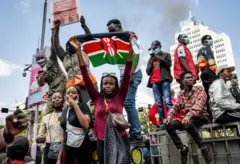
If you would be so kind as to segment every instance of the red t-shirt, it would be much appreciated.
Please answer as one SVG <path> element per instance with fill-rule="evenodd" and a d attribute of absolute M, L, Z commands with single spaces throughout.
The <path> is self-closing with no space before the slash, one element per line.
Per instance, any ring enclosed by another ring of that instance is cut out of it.
<path fill-rule="evenodd" d="M 153 70 L 151 78 L 151 84 L 152 84 L 156 83 L 160 81 L 160 72 L 159 61 L 154 61 L 153 64 Z"/>

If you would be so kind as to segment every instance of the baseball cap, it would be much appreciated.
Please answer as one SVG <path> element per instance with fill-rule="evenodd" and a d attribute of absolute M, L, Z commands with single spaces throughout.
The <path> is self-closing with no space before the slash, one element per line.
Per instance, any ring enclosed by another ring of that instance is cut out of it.
<path fill-rule="evenodd" d="M 149 51 L 158 46 L 161 46 L 161 42 L 157 40 L 156 40 L 151 43 L 151 47 L 148 49 Z"/>
<path fill-rule="evenodd" d="M 218 74 L 224 69 L 230 69 L 232 73 L 234 70 L 235 72 L 235 67 L 234 66 L 222 65 L 220 66 L 218 66 L 216 71 L 216 75 L 220 75 Z"/>

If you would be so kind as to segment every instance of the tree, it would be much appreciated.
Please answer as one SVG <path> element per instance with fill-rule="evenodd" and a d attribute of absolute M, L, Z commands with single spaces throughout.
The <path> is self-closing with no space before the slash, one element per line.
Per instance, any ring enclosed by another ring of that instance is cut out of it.
<path fill-rule="evenodd" d="M 148 113 L 149 109 L 146 107 L 140 107 L 141 111 L 139 113 L 139 117 L 140 123 L 142 130 L 142 134 L 148 134 L 148 129 L 149 129 L 151 133 L 151 131 L 155 131 L 155 129 L 156 129 L 154 125 L 151 124 L 148 117 Z"/>

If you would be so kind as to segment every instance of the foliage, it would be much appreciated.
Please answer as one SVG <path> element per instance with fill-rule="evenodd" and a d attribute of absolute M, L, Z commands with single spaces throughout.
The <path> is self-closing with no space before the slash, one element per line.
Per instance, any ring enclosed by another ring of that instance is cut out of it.
<path fill-rule="evenodd" d="M 139 117 L 140 123 L 142 130 L 142 134 L 148 134 L 148 129 L 151 131 L 155 131 L 155 126 L 150 123 L 148 117 L 148 110 L 149 112 L 148 108 L 144 107 L 143 106 L 143 110 L 140 112 L 139 113 Z"/>

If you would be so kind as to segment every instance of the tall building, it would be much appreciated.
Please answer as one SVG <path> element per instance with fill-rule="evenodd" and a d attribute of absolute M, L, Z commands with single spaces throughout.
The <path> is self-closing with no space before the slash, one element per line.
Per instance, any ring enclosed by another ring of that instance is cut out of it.
<path fill-rule="evenodd" d="M 172 57 L 172 61 L 174 61 L 174 52 L 178 44 L 177 38 L 179 34 L 185 34 L 189 36 L 190 42 L 187 46 L 190 50 L 192 52 L 193 58 L 195 63 L 197 63 L 197 54 L 200 48 L 202 47 L 201 40 L 202 37 L 207 34 L 211 35 L 213 39 L 213 44 L 212 48 L 217 65 L 218 66 L 222 65 L 235 66 L 231 43 L 229 36 L 222 32 L 220 33 L 214 31 L 209 28 L 208 26 L 204 25 L 202 21 L 198 20 L 195 19 L 190 12 L 190 16 L 187 20 L 180 22 L 180 25 L 181 31 L 176 33 L 175 36 L 175 44 L 171 46 L 170 47 L 170 53 Z M 180 89 L 179 84 L 174 80 L 172 84 L 172 88 L 174 89 L 176 93 L 178 93 Z M 197 83 L 197 85 L 201 85 L 200 79 Z M 171 69 L 173 75 L 173 67 Z"/>

